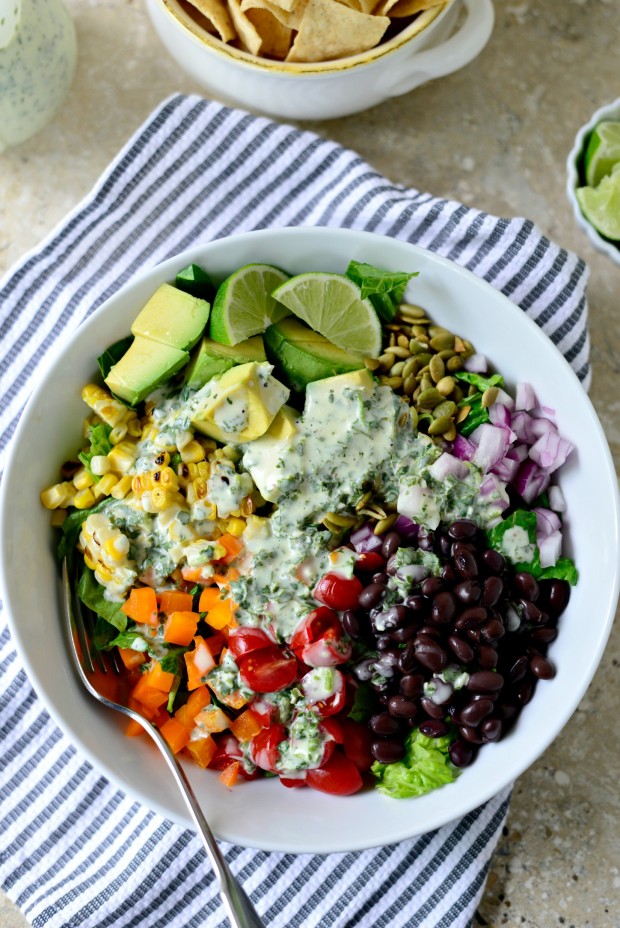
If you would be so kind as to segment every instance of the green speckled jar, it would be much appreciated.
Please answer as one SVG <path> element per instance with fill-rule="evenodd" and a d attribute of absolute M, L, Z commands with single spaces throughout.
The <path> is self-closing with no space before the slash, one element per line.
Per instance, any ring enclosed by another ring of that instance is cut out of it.
<path fill-rule="evenodd" d="M 50 120 L 65 98 L 73 78 L 76 59 L 76 38 L 73 23 L 61 0 L 0 0 L 0 153 L 9 146 L 25 141 L 37 132 Z"/>

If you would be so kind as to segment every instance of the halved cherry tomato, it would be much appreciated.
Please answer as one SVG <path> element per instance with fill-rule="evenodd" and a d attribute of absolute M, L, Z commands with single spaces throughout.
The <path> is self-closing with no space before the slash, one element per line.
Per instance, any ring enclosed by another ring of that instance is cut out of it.
<path fill-rule="evenodd" d="M 258 693 L 268 693 L 278 691 L 290 685 L 295 681 L 297 674 L 297 662 L 295 658 L 286 656 L 279 646 L 273 644 L 268 647 L 264 647 L 243 655 L 237 662 L 241 679 L 248 688 Z"/>
<path fill-rule="evenodd" d="M 350 657 L 352 645 L 344 639 L 344 633 L 339 618 L 333 610 L 323 607 L 319 607 L 307 615 L 297 626 L 291 639 L 290 647 L 301 661 L 312 667 L 335 666 L 346 661 Z"/>
<path fill-rule="evenodd" d="M 274 703 L 269 702 L 259 697 L 255 697 L 250 704 L 250 708 L 260 723 L 263 727 L 268 727 L 273 723 L 278 722 L 280 715 L 278 706 Z"/>
<path fill-rule="evenodd" d="M 303 778 L 289 778 L 280 776 L 280 781 L 282 785 L 288 788 L 298 788 L 307 786 L 305 777 Z"/>
<path fill-rule="evenodd" d="M 249 626 L 234 628 L 230 633 L 228 643 L 228 647 L 232 654 L 235 660 L 253 651 L 272 646 L 274 642 L 262 629 Z"/>
<path fill-rule="evenodd" d="M 377 552 L 366 552 L 361 554 L 356 558 L 355 565 L 355 570 L 362 572 L 373 573 L 384 570 L 386 562 L 382 555 Z"/>
<path fill-rule="evenodd" d="M 371 734 L 368 726 L 345 717 L 338 719 L 329 719 L 323 724 L 336 722 L 340 724 L 343 735 L 343 746 L 346 757 L 353 762 L 360 772 L 367 772 L 375 761 L 371 751 Z"/>
<path fill-rule="evenodd" d="M 341 753 L 337 748 L 326 763 L 322 767 L 308 770 L 306 781 L 309 786 L 320 791 L 336 795 L 350 795 L 362 789 L 363 783 L 361 775 L 355 764 Z"/>
<path fill-rule="evenodd" d="M 250 752 L 253 760 L 257 767 L 272 772 L 276 772 L 276 765 L 279 758 L 278 745 L 287 738 L 287 730 L 285 726 L 281 724 L 273 724 L 268 728 L 264 729 L 255 736 L 250 743 Z"/>
<path fill-rule="evenodd" d="M 320 724 L 319 727 L 323 732 L 328 734 L 335 743 L 339 744 L 343 744 L 344 740 L 344 734 L 341 720 L 332 717 L 324 719 Z"/>
<path fill-rule="evenodd" d="M 216 750 L 208 767 L 219 770 L 225 770 L 232 762 L 242 760 L 242 754 L 240 749 L 238 740 L 230 733 L 219 735 L 214 739 L 217 745 Z"/>
<path fill-rule="evenodd" d="M 310 671 L 300 681 L 306 704 L 311 707 L 322 717 L 337 715 L 344 707 L 346 696 L 345 678 L 339 670 L 334 668 L 326 672 L 332 675 L 331 691 L 325 695 L 321 691 L 321 683 L 316 683 L 314 679 L 314 671 Z"/>
<path fill-rule="evenodd" d="M 334 573 L 328 573 L 319 581 L 313 593 L 314 598 L 335 610 L 342 611 L 357 608 L 359 596 L 363 589 L 361 581 L 356 577 L 346 578 Z"/>

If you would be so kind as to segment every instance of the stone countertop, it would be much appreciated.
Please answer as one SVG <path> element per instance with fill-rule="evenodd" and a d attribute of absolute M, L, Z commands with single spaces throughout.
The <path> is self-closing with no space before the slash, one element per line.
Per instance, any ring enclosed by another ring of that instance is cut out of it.
<path fill-rule="evenodd" d="M 618 95 L 617 35 L 620 29 L 620 7 L 612 0 L 497 0 L 495 33 L 480 58 L 465 69 L 365 113 L 331 122 L 305 124 L 311 129 L 357 151 L 392 180 L 504 216 L 526 215 L 558 243 L 579 253 L 590 266 L 589 298 L 594 378 L 591 395 L 618 465 L 620 461 L 620 268 L 594 250 L 575 223 L 564 193 L 566 157 L 576 132 L 596 108 Z M 620 726 L 616 695 L 620 682 L 620 626 L 616 624 L 598 673 L 573 718 L 546 753 L 516 784 L 507 826 L 492 863 L 486 891 L 473 925 L 584 928 L 620 928 L 620 800 L 616 773 L 620 747 Z M 0 156 L 0 275 L 49 232 L 87 192 L 121 146 L 161 100 L 176 91 L 201 92 L 163 51 L 139 0 L 67 0 L 78 31 L 79 67 L 68 100 L 54 121 L 32 140 Z M 6 928 L 21 928 L 27 923 L 10 902 L 0 894 L 0 923 Z"/>

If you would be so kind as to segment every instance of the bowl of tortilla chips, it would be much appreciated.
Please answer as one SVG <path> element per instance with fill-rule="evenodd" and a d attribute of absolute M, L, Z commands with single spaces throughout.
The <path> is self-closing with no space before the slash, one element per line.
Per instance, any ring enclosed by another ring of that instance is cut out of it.
<path fill-rule="evenodd" d="M 482 51 L 492 32 L 494 17 L 492 0 L 147 0 L 147 8 L 161 41 L 180 66 L 207 89 L 215 98 L 278 118 L 293 119 L 330 119 L 362 111 L 467 65 Z"/>

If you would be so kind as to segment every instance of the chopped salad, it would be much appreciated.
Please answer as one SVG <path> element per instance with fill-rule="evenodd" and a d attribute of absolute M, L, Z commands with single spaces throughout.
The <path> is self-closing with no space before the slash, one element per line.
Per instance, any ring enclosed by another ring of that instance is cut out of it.
<path fill-rule="evenodd" d="M 414 797 L 451 782 L 485 744 L 502 739 L 541 681 L 555 676 L 547 654 L 578 573 L 571 559 L 562 555 L 564 498 L 554 478 L 573 449 L 528 383 L 512 392 L 465 336 L 436 325 L 424 309 L 404 300 L 415 278 L 352 261 L 345 275 L 316 272 L 292 276 L 270 265 L 248 264 L 214 287 L 207 271 L 193 264 L 157 290 L 135 318 L 130 334 L 98 357 L 101 377 L 81 390 L 87 408 L 82 448 L 61 467 L 61 480 L 40 495 L 60 533 L 59 556 L 68 559 L 81 601 L 95 616 L 95 647 L 117 651 L 125 671 L 114 694 L 160 729 L 170 748 L 204 768 L 218 771 L 225 785 L 269 775 L 285 785 L 348 795 L 371 783 L 389 797 Z M 127 735 L 139 735 L 142 726 L 130 721 Z"/>

